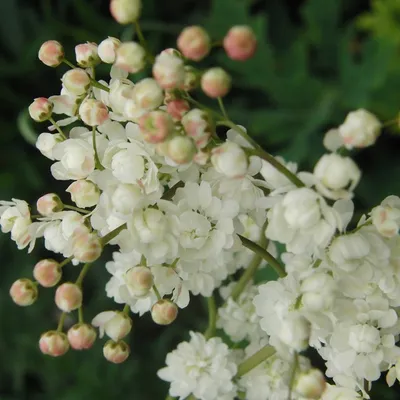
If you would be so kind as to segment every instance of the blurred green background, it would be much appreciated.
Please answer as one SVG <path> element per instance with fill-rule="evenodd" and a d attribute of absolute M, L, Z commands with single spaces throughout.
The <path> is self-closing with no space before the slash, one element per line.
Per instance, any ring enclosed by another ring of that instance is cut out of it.
<path fill-rule="evenodd" d="M 310 168 L 323 153 L 322 140 L 324 132 L 342 122 L 348 111 L 362 107 L 374 112 L 383 122 L 396 118 L 400 107 L 400 2 L 396 0 L 300 0 L 296 1 L 282 0 L 249 1 L 241 0 L 176 0 L 172 2 L 157 0 L 143 0 L 144 6 L 141 24 L 152 51 L 174 46 L 176 36 L 185 24 L 201 24 L 207 28 L 215 40 L 221 39 L 232 24 L 250 24 L 258 34 L 259 46 L 256 56 L 246 63 L 233 63 L 220 51 L 216 51 L 201 65 L 209 66 L 218 64 L 230 70 L 234 78 L 234 90 L 225 103 L 232 119 L 243 125 L 270 151 L 297 162 L 304 168 Z M 40 333 L 56 327 L 58 315 L 52 300 L 54 293 L 51 289 L 40 292 L 40 301 L 29 309 L 19 309 L 9 299 L 8 290 L 13 281 L 20 277 L 30 276 L 34 263 L 48 254 L 39 246 L 29 257 L 24 250 L 19 252 L 6 234 L 0 236 L 1 271 L 0 308 L 0 400 L 68 400 L 129 398 L 138 400 L 163 399 L 167 386 L 155 377 L 155 371 L 163 365 L 165 354 L 184 338 L 188 329 L 203 329 L 206 318 L 203 301 L 196 299 L 181 313 L 177 322 L 168 328 L 155 327 L 148 317 L 134 319 L 135 328 L 129 340 L 132 347 L 132 355 L 124 365 L 111 365 L 103 359 L 100 341 L 89 351 L 83 353 L 71 352 L 58 360 L 42 356 L 36 347 Z M 54 38 L 64 44 L 69 59 L 74 60 L 74 45 L 87 41 L 99 42 L 110 35 L 129 41 L 134 35 L 132 27 L 121 27 L 109 16 L 107 0 L 0 0 L 0 139 L 1 143 L 0 174 L 0 199 L 21 198 L 33 204 L 44 192 L 63 192 L 68 185 L 53 180 L 49 174 L 50 161 L 39 155 L 32 143 L 47 126 L 30 123 L 25 110 L 33 98 L 58 93 L 64 68 L 52 69 L 41 64 L 37 58 L 37 52 L 42 42 Z M 400 194 L 399 127 L 395 124 L 385 129 L 376 146 L 354 155 L 365 175 L 357 191 L 356 203 L 364 212 L 390 194 Z M 104 286 L 109 276 L 100 261 L 91 271 L 85 284 L 87 320 L 99 312 L 113 307 L 113 303 L 105 297 Z M 373 399 L 398 399 L 400 395 L 386 389 L 384 384 L 377 383 L 372 394 Z M 77 275 L 77 270 L 70 267 L 71 280 Z"/>

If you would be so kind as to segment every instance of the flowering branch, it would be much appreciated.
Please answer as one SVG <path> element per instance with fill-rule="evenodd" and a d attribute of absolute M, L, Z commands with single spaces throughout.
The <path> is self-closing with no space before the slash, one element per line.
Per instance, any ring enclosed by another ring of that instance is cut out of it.
<path fill-rule="evenodd" d="M 237 373 L 235 377 L 239 378 L 246 374 L 263 362 L 276 353 L 275 348 L 269 345 L 266 345 L 254 354 L 240 364 L 239 364 Z"/>

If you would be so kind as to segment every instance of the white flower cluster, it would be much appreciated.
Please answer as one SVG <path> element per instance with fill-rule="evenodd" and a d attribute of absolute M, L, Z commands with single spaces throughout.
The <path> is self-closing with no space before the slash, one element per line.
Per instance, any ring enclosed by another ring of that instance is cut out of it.
<path fill-rule="evenodd" d="M 242 128 L 215 112 L 205 111 L 188 93 L 198 85 L 197 72 L 185 63 L 185 58 L 197 61 L 209 54 L 210 38 L 201 27 L 187 27 L 178 40 L 179 50 L 166 49 L 153 58 L 143 44 L 108 38 L 99 44 L 87 43 L 76 46 L 77 69 L 64 59 L 63 47 L 55 40 L 44 43 L 38 57 L 49 67 L 65 62 L 72 68 L 63 75 L 61 94 L 34 100 L 28 111 L 39 122 L 50 120 L 49 132 L 40 134 L 36 148 L 52 162 L 51 173 L 55 179 L 67 182 L 72 205 L 66 204 L 54 193 L 45 194 L 36 203 L 37 215 L 25 201 L 0 202 L 1 231 L 10 233 L 19 248 L 32 250 L 37 239 L 43 237 L 45 248 L 64 257 L 65 261 L 41 260 L 34 268 L 36 282 L 20 278 L 9 291 L 16 304 L 30 305 L 37 299 L 37 284 L 46 287 L 57 286 L 66 263 L 84 264 L 75 283 L 65 283 L 57 288 L 56 303 L 67 313 L 82 308 L 82 282 L 90 265 L 100 257 L 103 247 L 109 243 L 118 247 L 105 268 L 112 275 L 105 289 L 108 296 L 124 306 L 123 311 L 105 311 L 93 319 L 92 324 L 112 339 L 104 345 L 104 357 L 117 364 L 129 356 L 129 346 L 122 340 L 132 329 L 129 311 L 141 315 L 150 312 L 154 322 L 166 326 L 174 321 L 180 308 L 188 307 L 191 295 L 209 297 L 210 325 L 205 334 L 190 332 L 191 341 L 182 343 L 166 357 L 167 366 L 159 371 L 160 378 L 171 383 L 169 394 L 183 399 L 191 395 L 201 400 L 233 400 L 237 395 L 250 400 L 277 399 L 309 399 L 368 398 L 364 383 L 377 380 L 383 371 L 390 370 L 388 382 L 392 383 L 400 355 L 396 342 L 400 334 L 399 310 L 400 304 L 400 198 L 391 195 L 360 220 L 355 230 L 346 229 L 353 215 L 352 196 L 361 176 L 358 166 L 340 150 L 371 146 L 380 134 L 381 123 L 367 110 L 352 111 L 338 129 L 328 132 L 324 144 L 331 153 L 322 156 L 312 173 L 298 172 L 296 165 L 262 151 Z M 55 356 L 64 354 L 70 346 L 78 350 L 90 347 L 96 338 L 95 329 L 84 322 L 80 321 L 67 335 L 59 331 L 46 332 L 39 343 L 43 353 Z M 236 26 L 229 31 L 223 43 L 229 57 L 242 61 L 254 54 L 256 41 L 250 28 Z M 218 67 L 204 73 L 200 85 L 208 96 L 221 98 L 229 91 L 231 79 Z M 140 1 L 112 0 L 111 9 L 114 19 L 124 24 L 138 20 L 141 8 Z M 326 387 L 323 375 L 298 353 L 313 346 L 326 362 L 326 374 L 338 385 Z M 263 259 L 278 273 L 279 279 L 260 284 L 253 278 Z M 101 62 L 112 65 L 109 80 L 95 81 L 94 68 Z M 150 61 L 153 75 L 133 83 L 127 74 L 141 71 Z M 217 327 L 245 351 L 234 350 L 214 335 Z M 226 142 L 220 139 L 215 130 L 216 124 L 229 126 Z M 278 258 L 275 244 L 284 245 L 287 251 Z M 218 289 L 223 302 L 217 310 L 214 297 Z M 67 118 L 55 121 L 53 115 L 64 114 Z"/>

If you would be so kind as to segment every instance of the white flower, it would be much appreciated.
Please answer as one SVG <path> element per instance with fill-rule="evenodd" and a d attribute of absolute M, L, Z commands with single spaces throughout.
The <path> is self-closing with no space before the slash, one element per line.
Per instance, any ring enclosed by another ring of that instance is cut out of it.
<path fill-rule="evenodd" d="M 247 172 L 249 164 L 248 162 L 248 158 L 244 150 L 240 146 L 233 142 L 227 141 L 222 145 L 214 149 L 213 150 L 211 158 L 211 161 L 215 169 L 220 173 L 230 178 L 240 178 L 244 176 Z"/>
<path fill-rule="evenodd" d="M 289 190 L 294 188 L 294 184 L 284 175 L 280 172 L 273 166 L 269 163 L 262 159 L 262 167 L 260 173 L 263 177 L 267 184 L 268 188 L 272 190 L 274 194 L 278 193 L 277 194 L 286 192 Z M 297 164 L 292 162 L 287 162 L 281 157 L 275 157 L 277 161 L 284 165 L 288 170 L 294 174 L 296 174 L 297 170 Z"/>
<path fill-rule="evenodd" d="M 304 317 L 298 313 L 293 312 L 288 315 L 288 318 L 283 319 L 279 336 L 281 341 L 285 344 L 290 348 L 298 352 L 302 351 L 307 349 L 311 333 L 311 325 L 309 321 Z"/>
<path fill-rule="evenodd" d="M 388 196 L 380 205 L 372 209 L 371 214 L 372 222 L 380 234 L 385 237 L 392 237 L 398 234 L 400 226 L 400 198 L 396 196 Z"/>
<path fill-rule="evenodd" d="M 46 133 L 41 133 L 38 137 L 36 142 L 36 146 L 38 149 L 43 155 L 51 160 L 54 160 L 53 154 L 53 150 L 55 146 L 57 143 L 62 141 L 61 135 L 57 133 L 58 134 L 53 134 L 44 132 Z"/>
<path fill-rule="evenodd" d="M 199 400 L 211 400 L 228 399 L 233 400 L 236 394 L 235 386 L 232 380 L 238 370 L 232 359 L 232 354 L 226 344 L 224 344 L 220 338 L 213 338 L 206 340 L 202 334 L 198 333 L 190 332 L 191 339 L 190 342 L 183 342 L 178 345 L 177 349 L 168 354 L 166 360 L 167 367 L 163 368 L 158 371 L 158 376 L 162 379 L 171 383 L 169 392 L 171 396 L 176 396 L 181 400 L 192 394 Z"/>
<path fill-rule="evenodd" d="M 184 64 L 183 60 L 179 57 L 174 54 L 173 55 L 173 51 L 166 50 L 159 54 L 156 58 L 155 62 L 153 66 L 153 74 L 159 85 L 165 89 L 171 89 L 181 87 L 184 82 L 185 75 Z"/>
<path fill-rule="evenodd" d="M 79 180 L 72 183 L 65 191 L 70 192 L 72 201 L 79 207 L 83 208 L 95 206 L 99 202 L 100 193 L 99 189 L 93 182 L 86 180 Z"/>
<path fill-rule="evenodd" d="M 91 322 L 94 327 L 98 327 L 100 331 L 99 337 L 102 338 L 104 335 L 104 333 L 116 342 L 124 337 L 128 334 L 131 329 L 132 325 L 132 321 L 127 315 L 122 312 L 110 311 L 105 311 L 97 315 Z"/>
<path fill-rule="evenodd" d="M 355 390 L 344 387 L 341 387 L 327 384 L 327 388 L 323 394 L 321 400 L 362 400 L 363 396 L 362 396 L 357 392 Z"/>

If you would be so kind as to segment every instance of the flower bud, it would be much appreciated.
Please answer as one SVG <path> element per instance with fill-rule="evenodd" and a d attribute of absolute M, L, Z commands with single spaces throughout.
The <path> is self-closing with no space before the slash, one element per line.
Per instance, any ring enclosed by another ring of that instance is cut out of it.
<path fill-rule="evenodd" d="M 77 285 L 73 283 L 68 282 L 64 283 L 57 288 L 55 296 L 55 303 L 59 309 L 65 312 L 70 312 L 79 308 L 82 304 L 82 298 L 83 296 L 81 288 Z"/>
<path fill-rule="evenodd" d="M 185 114 L 182 120 L 182 124 L 188 136 L 190 136 L 195 142 L 197 148 L 201 148 L 205 147 L 208 143 L 211 135 L 211 127 L 209 118 L 206 112 L 202 110 L 198 109 L 193 109 Z"/>
<path fill-rule="evenodd" d="M 188 102 L 186 100 L 180 99 L 175 99 L 177 100 L 172 100 L 167 103 L 167 111 L 170 116 L 176 121 L 180 121 L 185 114 L 190 110 L 190 106 Z"/>
<path fill-rule="evenodd" d="M 78 68 L 74 68 L 66 72 L 61 79 L 64 87 L 72 94 L 78 96 L 82 95 L 86 93 L 90 86 L 90 78 L 88 74 L 82 69 Z"/>
<path fill-rule="evenodd" d="M 39 50 L 38 57 L 45 65 L 52 67 L 57 67 L 62 61 L 64 57 L 64 50 L 62 45 L 58 41 L 52 40 L 44 42 L 41 46 Z"/>
<path fill-rule="evenodd" d="M 209 52 L 211 48 L 211 42 L 210 38 L 208 34 L 202 27 L 198 26 L 189 26 L 184 29 L 180 34 L 177 41 L 177 45 L 179 49 L 186 58 L 196 61 L 199 61 L 205 57 Z"/>
<path fill-rule="evenodd" d="M 78 228 L 74 232 L 72 236 L 72 253 L 75 259 L 83 263 L 89 263 L 93 262 L 99 258 L 102 252 L 102 246 L 100 238 L 96 234 L 92 233 L 91 234 L 87 228 L 82 229 Z"/>
<path fill-rule="evenodd" d="M 110 5 L 110 11 L 113 17 L 118 23 L 123 24 L 129 24 L 134 22 L 140 17 L 141 9 L 142 5 L 141 0 L 111 0 Z"/>
<path fill-rule="evenodd" d="M 28 109 L 30 116 L 34 121 L 38 122 L 42 122 L 47 120 L 52 117 L 53 104 L 51 101 L 46 98 L 42 97 L 34 99 L 34 100 L 31 104 Z"/>
<path fill-rule="evenodd" d="M 104 40 L 99 44 L 98 49 L 98 55 L 102 62 L 109 64 L 113 64 L 115 62 L 116 56 L 116 51 L 121 44 L 120 40 L 114 37 L 108 37 L 108 38 Z"/>
<path fill-rule="evenodd" d="M 133 42 L 126 42 L 121 44 L 116 51 L 116 60 L 114 65 L 123 70 L 130 73 L 134 73 L 138 72 L 144 68 L 146 61 L 146 53 L 143 47 L 137 43 L 132 41 Z"/>
<path fill-rule="evenodd" d="M 385 237 L 390 238 L 398 234 L 400 226 L 400 197 L 392 195 L 386 198 L 382 201 L 381 205 L 373 208 L 370 214 L 372 218 L 372 222 L 375 227 L 381 235 Z"/>
<path fill-rule="evenodd" d="M 210 156 L 209 152 L 199 151 L 194 155 L 193 161 L 197 164 L 202 166 L 206 165 L 209 160 Z"/>
<path fill-rule="evenodd" d="M 60 134 L 53 134 L 45 132 L 46 133 L 41 133 L 38 137 L 36 143 L 36 147 L 43 155 L 51 160 L 54 160 L 53 153 L 54 146 L 58 143 L 62 141 L 63 141 L 63 139 Z"/>
<path fill-rule="evenodd" d="M 167 154 L 169 158 L 173 161 L 178 164 L 185 164 L 191 162 L 196 152 L 196 147 L 192 139 L 186 136 L 177 136 L 166 142 L 168 143 Z"/>
<path fill-rule="evenodd" d="M 151 310 L 151 315 L 153 320 L 156 324 L 163 325 L 168 325 L 172 323 L 176 319 L 178 312 L 178 308 L 176 304 L 169 300 L 163 299 L 154 304 Z"/>
<path fill-rule="evenodd" d="M 143 133 L 144 140 L 150 143 L 156 143 L 163 142 L 174 130 L 174 124 L 169 114 L 163 111 L 152 111 L 142 116 L 139 120 L 139 124 L 142 135 Z"/>
<path fill-rule="evenodd" d="M 109 119 L 109 115 L 107 106 L 102 102 L 92 98 L 88 98 L 90 99 L 85 99 L 82 103 L 79 108 L 79 115 L 83 122 L 87 125 L 91 127 L 101 125 Z"/>
<path fill-rule="evenodd" d="M 58 195 L 53 193 L 49 193 L 39 198 L 36 203 L 37 209 L 39 213 L 40 214 L 44 216 L 49 216 L 56 212 L 58 212 L 63 210 L 64 206 L 61 200 Z"/>
<path fill-rule="evenodd" d="M 87 42 L 87 43 L 77 45 L 75 48 L 75 52 L 76 58 L 78 65 L 84 68 L 92 67 L 100 63 L 100 59 L 98 55 L 98 47 L 96 43 Z"/>
<path fill-rule="evenodd" d="M 49 331 L 42 334 L 39 342 L 39 346 L 42 353 L 54 357 L 63 356 L 69 349 L 69 345 L 67 337 L 64 333 L 56 331 Z"/>
<path fill-rule="evenodd" d="M 69 343 L 73 349 L 78 350 L 84 350 L 88 349 L 92 347 L 96 339 L 97 335 L 96 331 L 91 325 L 83 323 L 79 323 L 72 326 L 68 331 L 67 335 Z"/>
<path fill-rule="evenodd" d="M 190 91 L 198 87 L 200 80 L 200 75 L 196 69 L 191 66 L 187 65 L 184 68 L 184 73 L 183 90 L 188 91 Z"/>
<path fill-rule="evenodd" d="M 251 28 L 247 26 L 233 26 L 228 32 L 223 41 L 223 46 L 227 54 L 231 59 L 239 61 L 244 61 L 252 57 L 256 50 L 257 44 L 257 40 Z"/>
<path fill-rule="evenodd" d="M 172 52 L 170 51 L 164 51 L 158 55 L 153 66 L 153 75 L 156 80 L 161 87 L 165 89 L 170 89 L 179 88 L 183 85 L 185 77 L 185 70 L 183 60 Z"/>
<path fill-rule="evenodd" d="M 143 194 L 141 189 L 138 185 L 130 184 L 126 184 L 120 183 L 116 188 L 111 198 L 111 202 L 114 212 L 124 215 L 130 215 L 133 211 L 139 205 L 143 199 Z"/>
<path fill-rule="evenodd" d="M 106 359 L 111 362 L 117 364 L 124 362 L 128 358 L 130 353 L 130 349 L 128 344 L 123 341 L 114 342 L 110 340 L 105 343 L 103 350 L 103 354 Z"/>
<path fill-rule="evenodd" d="M 110 311 L 106 311 L 98 314 L 92 321 L 92 325 L 99 328 L 100 334 L 100 338 L 104 337 L 104 333 L 116 342 L 128 335 L 132 328 L 132 321 L 130 317 L 123 312 Z"/>
<path fill-rule="evenodd" d="M 326 383 L 325 378 L 322 372 L 317 369 L 313 368 L 305 372 L 301 372 L 296 378 L 294 389 L 294 391 L 302 397 L 309 399 L 320 399 L 322 395 L 326 388 Z"/>
<path fill-rule="evenodd" d="M 146 110 L 153 110 L 159 107 L 162 103 L 164 99 L 163 91 L 156 81 L 151 78 L 145 78 L 138 82 L 134 87 L 132 93 L 135 104 L 140 108 Z"/>
<path fill-rule="evenodd" d="M 215 169 L 220 173 L 230 178 L 238 178 L 242 177 L 247 173 L 248 165 L 248 159 L 243 149 L 237 144 L 233 142 L 225 142 L 224 144 L 216 148 L 212 151 L 211 161 Z"/>
<path fill-rule="evenodd" d="M 19 279 L 13 283 L 11 287 L 9 292 L 12 299 L 17 305 L 22 306 L 28 306 L 33 304 L 36 300 L 38 296 L 38 292 L 37 287 L 35 283 L 28 279 L 22 278 L 24 279 Z"/>
<path fill-rule="evenodd" d="M 38 262 L 35 266 L 33 272 L 34 277 L 38 283 L 44 287 L 52 287 L 56 285 L 60 281 L 62 274 L 61 269 L 59 263 L 54 260 L 50 259 L 45 259 Z"/>
<path fill-rule="evenodd" d="M 208 96 L 212 98 L 224 97 L 229 91 L 231 87 L 231 78 L 222 68 L 216 67 L 208 70 L 202 75 L 201 82 L 201 87 L 204 93 Z"/>
<path fill-rule="evenodd" d="M 95 206 L 98 202 L 100 197 L 100 191 L 97 185 L 90 181 L 86 180 L 77 180 L 70 185 L 66 190 L 66 192 L 70 193 L 72 201 L 79 207 L 83 208 Z"/>
<path fill-rule="evenodd" d="M 290 348 L 298 352 L 305 350 L 308 346 L 310 336 L 311 328 L 310 322 L 300 315 L 296 315 L 289 316 L 287 319 L 283 321 L 279 337 L 282 342 L 286 344 Z"/>
<path fill-rule="evenodd" d="M 147 296 L 152 287 L 154 282 L 153 275 L 149 267 L 142 266 L 137 266 L 128 270 L 125 275 L 125 281 L 131 294 L 136 297 L 143 297 Z"/>

